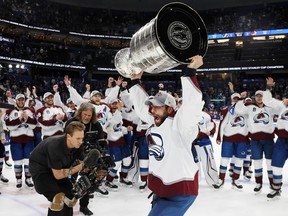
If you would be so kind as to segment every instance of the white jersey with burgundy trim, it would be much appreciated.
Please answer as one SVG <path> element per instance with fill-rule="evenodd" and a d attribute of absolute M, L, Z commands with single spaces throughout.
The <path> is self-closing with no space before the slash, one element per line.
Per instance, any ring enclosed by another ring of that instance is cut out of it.
<path fill-rule="evenodd" d="M 43 107 L 38 110 L 36 114 L 36 117 L 40 125 L 42 130 L 41 129 L 42 135 L 43 137 L 47 137 L 52 136 L 59 133 L 63 133 L 64 129 L 63 130 L 64 124 L 67 120 L 68 119 L 66 114 L 62 108 L 54 105 L 55 106 L 49 107 Z M 61 114 L 64 115 L 64 119 L 62 121 L 60 120 L 56 121 L 55 117 L 57 114 Z"/>
<path fill-rule="evenodd" d="M 191 151 L 191 147 L 193 140 L 198 136 L 198 124 L 203 106 L 202 98 L 202 94 L 198 87 L 196 77 L 182 77 L 181 79 L 183 91 L 183 104 L 178 110 L 174 117 L 167 117 L 159 127 L 154 126 L 149 128 L 146 134 L 148 139 L 149 149 L 149 175 L 148 186 L 157 196 L 191 195 L 197 195 L 198 191 L 198 186 L 194 179 L 197 172 L 198 168 L 194 161 Z M 151 125 L 154 125 L 154 119 L 149 111 L 149 107 L 144 103 L 148 96 L 144 89 L 138 84 L 131 87 L 130 90 L 131 97 L 135 107 L 135 110 L 140 119 Z"/>
<path fill-rule="evenodd" d="M 14 110 L 7 110 L 4 119 L 7 128 L 10 132 L 10 137 L 11 141 L 15 141 L 18 142 L 22 139 L 24 143 L 26 141 L 25 140 L 29 141 L 34 139 L 34 135 L 33 130 L 36 126 L 37 121 L 36 121 L 33 110 L 29 108 L 25 107 L 24 110 L 12 109 Z M 24 111 L 28 116 L 28 117 L 27 121 L 21 121 L 19 118 Z"/>
<path fill-rule="evenodd" d="M 221 112 L 221 116 L 220 121 L 217 138 L 217 140 L 222 141 L 224 136 L 227 137 L 232 137 L 231 141 L 235 142 L 240 141 L 236 139 L 240 137 L 238 136 L 244 137 L 248 135 L 247 115 L 243 114 L 239 114 L 237 113 L 235 107 L 235 103 L 234 105 L 225 107 Z M 234 141 L 233 136 L 235 136 L 235 140 Z"/>
<path fill-rule="evenodd" d="M 116 141 L 118 140 L 126 134 L 128 133 L 127 128 L 123 126 L 122 116 L 120 111 L 118 110 L 117 110 L 113 113 L 109 112 L 107 121 L 106 128 L 104 128 L 104 130 L 107 134 L 107 137 L 108 141 Z"/>
<path fill-rule="evenodd" d="M 247 121 L 249 133 L 250 133 L 250 136 L 254 134 L 261 133 L 269 134 L 273 134 L 275 128 L 273 122 L 273 118 L 276 113 L 276 110 L 271 107 L 264 104 L 264 106 L 260 107 L 253 103 L 250 103 L 245 105 L 243 101 L 238 101 L 235 107 L 235 112 L 241 115 L 248 115 Z"/>

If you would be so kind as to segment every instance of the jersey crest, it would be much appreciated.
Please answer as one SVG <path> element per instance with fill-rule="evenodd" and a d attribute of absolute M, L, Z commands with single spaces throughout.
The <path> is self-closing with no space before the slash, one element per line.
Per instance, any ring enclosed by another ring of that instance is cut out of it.
<path fill-rule="evenodd" d="M 163 140 L 160 134 L 154 133 L 150 133 L 150 130 L 148 134 L 147 132 L 147 138 L 149 150 L 149 154 L 150 156 L 154 156 L 154 158 L 158 161 L 162 160 L 164 156 Z"/>
<path fill-rule="evenodd" d="M 231 126 L 234 127 L 241 126 L 239 127 L 244 127 L 245 125 L 245 118 L 242 116 L 237 116 L 237 117 L 232 119 L 230 122 Z"/>
<path fill-rule="evenodd" d="M 269 122 L 269 114 L 265 112 L 260 112 L 262 113 L 257 114 L 253 117 L 254 123 L 259 123 L 268 124 Z"/>

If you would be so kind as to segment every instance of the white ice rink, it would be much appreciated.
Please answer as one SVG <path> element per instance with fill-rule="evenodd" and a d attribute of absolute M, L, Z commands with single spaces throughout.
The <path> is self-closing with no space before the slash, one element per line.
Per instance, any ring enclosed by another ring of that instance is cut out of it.
<path fill-rule="evenodd" d="M 255 185 L 253 176 L 251 181 L 244 180 L 242 176 L 240 178 L 244 188 L 240 191 L 232 190 L 230 177 L 227 174 L 224 188 L 216 191 L 207 185 L 203 178 L 200 182 L 200 186 L 199 195 L 194 203 L 185 215 L 190 216 L 265 216 L 288 216 L 288 175 L 287 166 L 285 166 L 283 180 L 282 194 L 279 200 L 271 201 L 267 201 L 266 196 L 269 190 L 267 175 L 264 176 L 265 185 L 263 186 L 262 193 L 255 195 L 253 189 Z M 45 197 L 38 194 L 24 185 L 20 191 L 16 187 L 15 179 L 13 169 L 7 169 L 5 166 L 2 174 L 10 180 L 8 184 L 0 183 L 0 191 L 3 193 L 0 196 L 0 216 L 43 216 L 47 214 L 47 210 L 48 202 Z M 110 192 L 109 197 L 105 198 L 96 196 L 90 200 L 89 208 L 93 211 L 95 216 L 145 216 L 149 212 L 151 199 L 146 199 L 151 191 L 146 191 L 141 193 L 138 189 L 138 184 L 132 188 L 128 188 L 119 186 L 118 192 Z M 218 167 L 220 160 L 220 146 L 216 145 L 215 140 L 213 140 L 216 162 Z M 79 212 L 79 203 L 74 208 L 74 215 L 78 216 L 83 214 Z M 171 170 L 171 175 L 176 171 Z M 177 160 L 177 154 L 174 159 Z"/>

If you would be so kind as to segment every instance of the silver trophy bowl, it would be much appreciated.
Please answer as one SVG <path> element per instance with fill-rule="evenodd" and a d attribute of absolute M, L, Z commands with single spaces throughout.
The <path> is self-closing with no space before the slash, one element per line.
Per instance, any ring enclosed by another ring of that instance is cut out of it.
<path fill-rule="evenodd" d="M 175 3 L 170 3 L 161 8 L 156 17 L 136 32 L 133 36 L 130 42 L 130 48 L 124 48 L 117 52 L 114 61 L 117 71 L 123 76 L 129 78 L 133 75 L 143 71 L 154 74 L 157 73 L 164 72 L 181 64 L 188 64 L 192 56 L 198 55 L 205 56 L 206 52 L 207 52 L 208 38 L 206 27 L 202 19 L 196 11 L 184 3 L 174 2 Z"/>

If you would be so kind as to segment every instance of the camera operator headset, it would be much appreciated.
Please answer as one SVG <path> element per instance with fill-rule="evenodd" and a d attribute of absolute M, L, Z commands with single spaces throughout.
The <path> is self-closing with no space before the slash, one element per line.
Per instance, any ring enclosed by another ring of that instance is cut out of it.
<path fill-rule="evenodd" d="M 90 103 L 82 103 L 76 113 L 75 116 L 67 121 L 64 131 L 66 131 L 66 128 L 71 122 L 78 121 L 84 124 L 85 126 L 85 134 L 87 134 L 87 132 L 93 132 L 94 136 L 95 134 L 97 135 L 92 137 L 96 139 L 93 141 L 95 142 L 85 142 L 85 137 L 83 145 L 85 153 L 87 154 L 91 149 L 96 148 L 96 144 L 98 140 L 103 139 L 103 130 L 101 125 L 98 121 L 95 110 L 92 104 Z M 93 213 L 88 209 L 89 199 L 89 194 L 87 193 L 81 198 L 79 202 L 80 204 L 80 212 L 84 213 L 84 215 L 92 215 Z"/>

